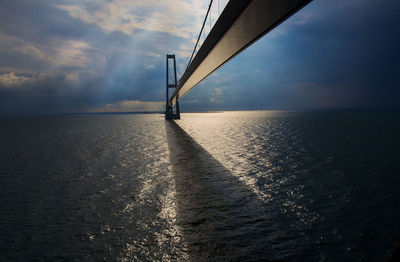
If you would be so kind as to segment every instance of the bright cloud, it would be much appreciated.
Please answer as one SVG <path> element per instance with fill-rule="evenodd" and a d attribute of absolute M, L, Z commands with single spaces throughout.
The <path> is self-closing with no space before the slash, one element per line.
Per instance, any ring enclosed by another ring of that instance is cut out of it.
<path fill-rule="evenodd" d="M 92 112 L 152 112 L 161 111 L 163 110 L 165 106 L 165 102 L 139 101 L 141 100 L 126 100 L 115 103 L 111 103 L 104 105 L 106 106 L 95 108 L 88 111 Z"/>
<path fill-rule="evenodd" d="M 11 51 L 17 54 L 22 54 L 29 57 L 40 60 L 43 62 L 47 63 L 53 67 L 67 66 L 76 67 L 83 67 L 92 62 L 91 54 L 94 49 L 85 41 L 80 40 L 53 38 L 47 43 L 42 43 L 40 44 L 28 41 L 21 38 L 11 36 L 0 33 L 0 48 Z"/>
<path fill-rule="evenodd" d="M 12 72 L 8 72 L 10 73 L 2 74 L 0 76 L 0 85 L 5 87 L 8 88 L 16 87 L 29 82 L 33 82 L 31 78 L 20 75 L 20 76 L 14 74 L 16 73 Z"/>
<path fill-rule="evenodd" d="M 82 67 L 87 65 L 91 62 L 91 59 L 87 53 L 87 51 L 91 49 L 90 45 L 83 41 L 69 40 L 59 47 L 54 49 L 54 54 L 51 58 L 52 63 L 57 66 L 67 66 Z"/>
<path fill-rule="evenodd" d="M 192 37 L 194 32 L 198 32 L 205 14 L 208 2 L 198 0 L 194 1 L 174 0 L 165 1 L 151 0 L 142 1 L 140 0 L 118 0 L 114 1 L 101 0 L 89 2 L 77 3 L 66 5 L 55 5 L 60 9 L 67 11 L 73 17 L 98 26 L 107 31 L 121 31 L 127 34 L 133 34 L 137 28 L 152 31 L 167 32 L 176 35 L 186 37 Z"/>
<path fill-rule="evenodd" d="M 79 77 L 79 72 L 73 72 L 69 73 L 65 73 L 65 79 L 70 81 L 74 81 L 78 79 Z"/>
<path fill-rule="evenodd" d="M 25 43 L 27 44 L 23 44 L 17 47 L 13 47 L 14 51 L 20 52 L 24 54 L 38 58 L 44 60 L 48 60 L 49 58 L 49 56 L 38 48 L 34 46 L 31 44 Z"/>

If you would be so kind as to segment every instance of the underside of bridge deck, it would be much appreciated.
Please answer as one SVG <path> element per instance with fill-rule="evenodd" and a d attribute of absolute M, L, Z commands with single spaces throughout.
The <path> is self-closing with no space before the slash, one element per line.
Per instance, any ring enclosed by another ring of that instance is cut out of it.
<path fill-rule="evenodd" d="M 230 0 L 197 53 L 184 73 L 168 103 L 171 106 L 175 105 L 179 99 L 205 78 L 231 59 L 281 23 L 309 3 L 312 0 Z"/>

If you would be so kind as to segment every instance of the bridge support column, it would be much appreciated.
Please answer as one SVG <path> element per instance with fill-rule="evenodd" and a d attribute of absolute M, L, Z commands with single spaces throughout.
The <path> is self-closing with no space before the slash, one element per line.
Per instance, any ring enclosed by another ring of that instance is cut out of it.
<path fill-rule="evenodd" d="M 169 105 L 169 89 L 174 87 L 174 91 L 177 86 L 176 62 L 175 55 L 168 55 L 167 53 L 166 60 L 166 102 L 165 119 L 167 120 L 176 119 L 180 119 L 180 113 L 179 102 L 176 102 L 175 107 L 175 114 L 174 112 L 174 107 Z M 172 61 L 172 65 L 173 69 L 171 70 L 170 69 L 170 61 Z M 170 79 L 170 71 L 173 71 L 172 72 L 172 79 Z"/>

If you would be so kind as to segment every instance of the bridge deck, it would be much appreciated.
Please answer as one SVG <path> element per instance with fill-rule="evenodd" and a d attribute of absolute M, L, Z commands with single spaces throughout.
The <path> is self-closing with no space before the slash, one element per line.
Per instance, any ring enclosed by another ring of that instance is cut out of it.
<path fill-rule="evenodd" d="M 299 10 L 312 0 L 230 0 L 202 45 L 191 63 L 183 75 L 175 91 L 168 102 L 172 106 L 189 91 L 196 85 L 213 72 L 281 23 Z"/>

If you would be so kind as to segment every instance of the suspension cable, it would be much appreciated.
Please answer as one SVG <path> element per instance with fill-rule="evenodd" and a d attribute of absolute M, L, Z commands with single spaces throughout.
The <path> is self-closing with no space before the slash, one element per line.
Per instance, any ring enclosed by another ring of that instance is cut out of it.
<path fill-rule="evenodd" d="M 178 84 L 181 78 L 182 78 L 182 74 L 179 68 L 179 66 L 177 62 L 176 64 L 177 70 L 180 76 L 178 80 L 177 79 Z"/>
<path fill-rule="evenodd" d="M 212 5 L 213 0 L 211 0 L 209 6 L 204 20 L 201 28 L 200 33 L 199 35 L 193 51 L 188 64 L 186 69 L 188 68 L 192 60 L 193 56 L 195 52 L 201 36 L 205 25 L 207 20 L 208 15 Z"/>
<path fill-rule="evenodd" d="M 211 11 L 213 10 L 210 10 L 209 17 L 210 31 L 211 33 L 211 26 L 212 20 L 211 22 L 212 17 L 211 19 L 212 13 Z"/>

